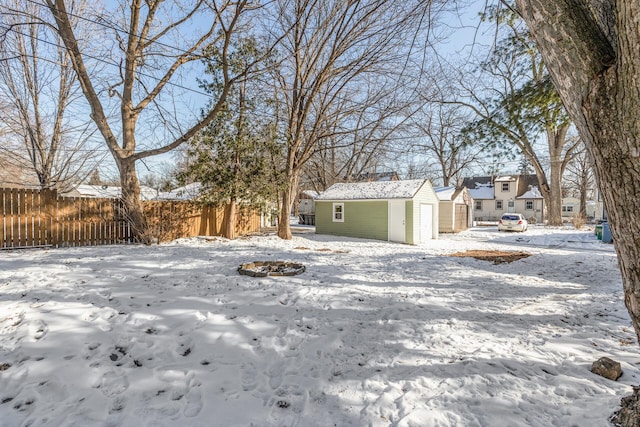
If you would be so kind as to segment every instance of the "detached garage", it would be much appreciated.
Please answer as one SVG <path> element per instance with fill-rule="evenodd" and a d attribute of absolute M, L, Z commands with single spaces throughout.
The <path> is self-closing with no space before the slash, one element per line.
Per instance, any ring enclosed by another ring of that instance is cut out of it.
<path fill-rule="evenodd" d="M 405 180 L 398 181 L 355 183 L 339 183 L 332 186 L 316 198 L 316 233 L 416 244 L 438 237 L 438 198 L 429 180 Z"/>
<path fill-rule="evenodd" d="M 440 201 L 439 206 L 439 233 L 456 233 L 465 230 L 472 226 L 473 205 L 473 201 L 467 188 L 465 187 L 438 187 L 435 191 Z"/>

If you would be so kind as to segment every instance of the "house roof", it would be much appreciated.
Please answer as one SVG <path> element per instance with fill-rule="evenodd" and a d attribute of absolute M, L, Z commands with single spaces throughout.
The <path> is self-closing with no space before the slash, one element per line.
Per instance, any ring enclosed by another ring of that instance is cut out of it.
<path fill-rule="evenodd" d="M 82 184 L 77 186 L 69 192 L 62 194 L 65 196 L 99 198 L 120 198 L 122 193 L 121 188 L 117 186 L 97 185 L 92 185 Z M 158 193 L 153 188 L 142 186 L 140 188 L 142 200 L 151 200 L 156 198 Z"/>
<path fill-rule="evenodd" d="M 516 197 L 516 199 L 543 199 L 543 197 L 540 191 L 537 186 L 533 186 L 533 187 L 521 195 Z"/>
<path fill-rule="evenodd" d="M 494 199 L 494 194 L 495 187 L 491 183 L 487 183 L 483 184 L 478 183 L 475 188 L 469 188 L 469 193 L 473 199 Z"/>
<path fill-rule="evenodd" d="M 317 200 L 356 200 L 379 199 L 412 199 L 420 189 L 428 180 L 418 179 L 420 180 L 383 181 L 377 182 L 347 183 L 338 183 L 333 185 L 318 196 Z"/>
<path fill-rule="evenodd" d="M 25 164 L 21 165 L 4 157 L 0 157 L 0 187 L 11 188 L 18 188 L 37 189 L 41 187 L 37 176 L 31 167 Z"/>
<path fill-rule="evenodd" d="M 542 198 L 541 193 L 539 197 L 534 193 L 528 193 L 535 186 L 539 194 L 539 183 L 536 175 L 520 175 L 514 174 L 512 175 L 490 176 L 485 176 L 467 177 L 462 180 L 461 185 L 468 188 L 472 198 L 477 199 L 494 199 L 494 182 L 517 182 L 516 198 Z"/>
<path fill-rule="evenodd" d="M 194 182 L 186 185 L 182 187 L 177 188 L 168 192 L 162 192 L 158 194 L 157 198 L 160 200 L 191 200 L 196 198 L 199 196 L 202 185 L 200 182 Z"/>
<path fill-rule="evenodd" d="M 316 199 L 317 198 L 319 194 L 317 191 L 313 190 L 304 190 L 300 192 L 301 198 L 314 199 Z"/>

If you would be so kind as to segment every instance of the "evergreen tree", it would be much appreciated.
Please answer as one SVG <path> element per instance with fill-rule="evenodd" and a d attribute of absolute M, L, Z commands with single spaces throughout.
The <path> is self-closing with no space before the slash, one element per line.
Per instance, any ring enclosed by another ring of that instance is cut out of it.
<path fill-rule="evenodd" d="M 276 198 L 278 190 L 278 177 L 273 166 L 279 157 L 280 147 L 276 138 L 273 124 L 261 117 L 267 117 L 258 108 L 269 103 L 256 83 L 258 76 L 250 81 L 246 79 L 236 84 L 228 94 L 220 114 L 190 142 L 188 153 L 189 164 L 179 177 L 182 182 L 200 182 L 202 186 L 200 197 L 201 204 L 226 205 L 224 235 L 228 238 L 234 238 L 237 206 L 264 206 L 268 200 Z M 241 69 L 248 66 L 259 54 L 255 39 L 242 39 L 235 47 L 231 59 L 232 66 Z M 218 53 L 213 50 L 207 60 L 207 74 L 212 77 L 210 82 L 201 82 L 201 86 L 209 93 L 216 94 L 222 89 Z"/>

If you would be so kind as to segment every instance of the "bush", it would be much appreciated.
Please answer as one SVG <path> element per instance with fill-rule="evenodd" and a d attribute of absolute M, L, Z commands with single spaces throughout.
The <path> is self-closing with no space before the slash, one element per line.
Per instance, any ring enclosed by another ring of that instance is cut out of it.
<path fill-rule="evenodd" d="M 580 230 L 585 225 L 586 221 L 586 220 L 583 216 L 579 215 L 572 217 L 572 223 L 576 229 Z"/>

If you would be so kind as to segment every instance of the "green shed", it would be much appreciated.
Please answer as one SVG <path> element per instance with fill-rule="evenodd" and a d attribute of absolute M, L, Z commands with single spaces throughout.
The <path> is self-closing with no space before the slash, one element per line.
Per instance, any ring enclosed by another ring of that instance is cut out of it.
<path fill-rule="evenodd" d="M 411 244 L 419 244 L 428 240 L 438 238 L 438 224 L 439 200 L 429 180 L 402 180 L 398 181 L 352 183 L 339 183 L 332 186 L 316 198 L 316 233 L 390 241 Z"/>

